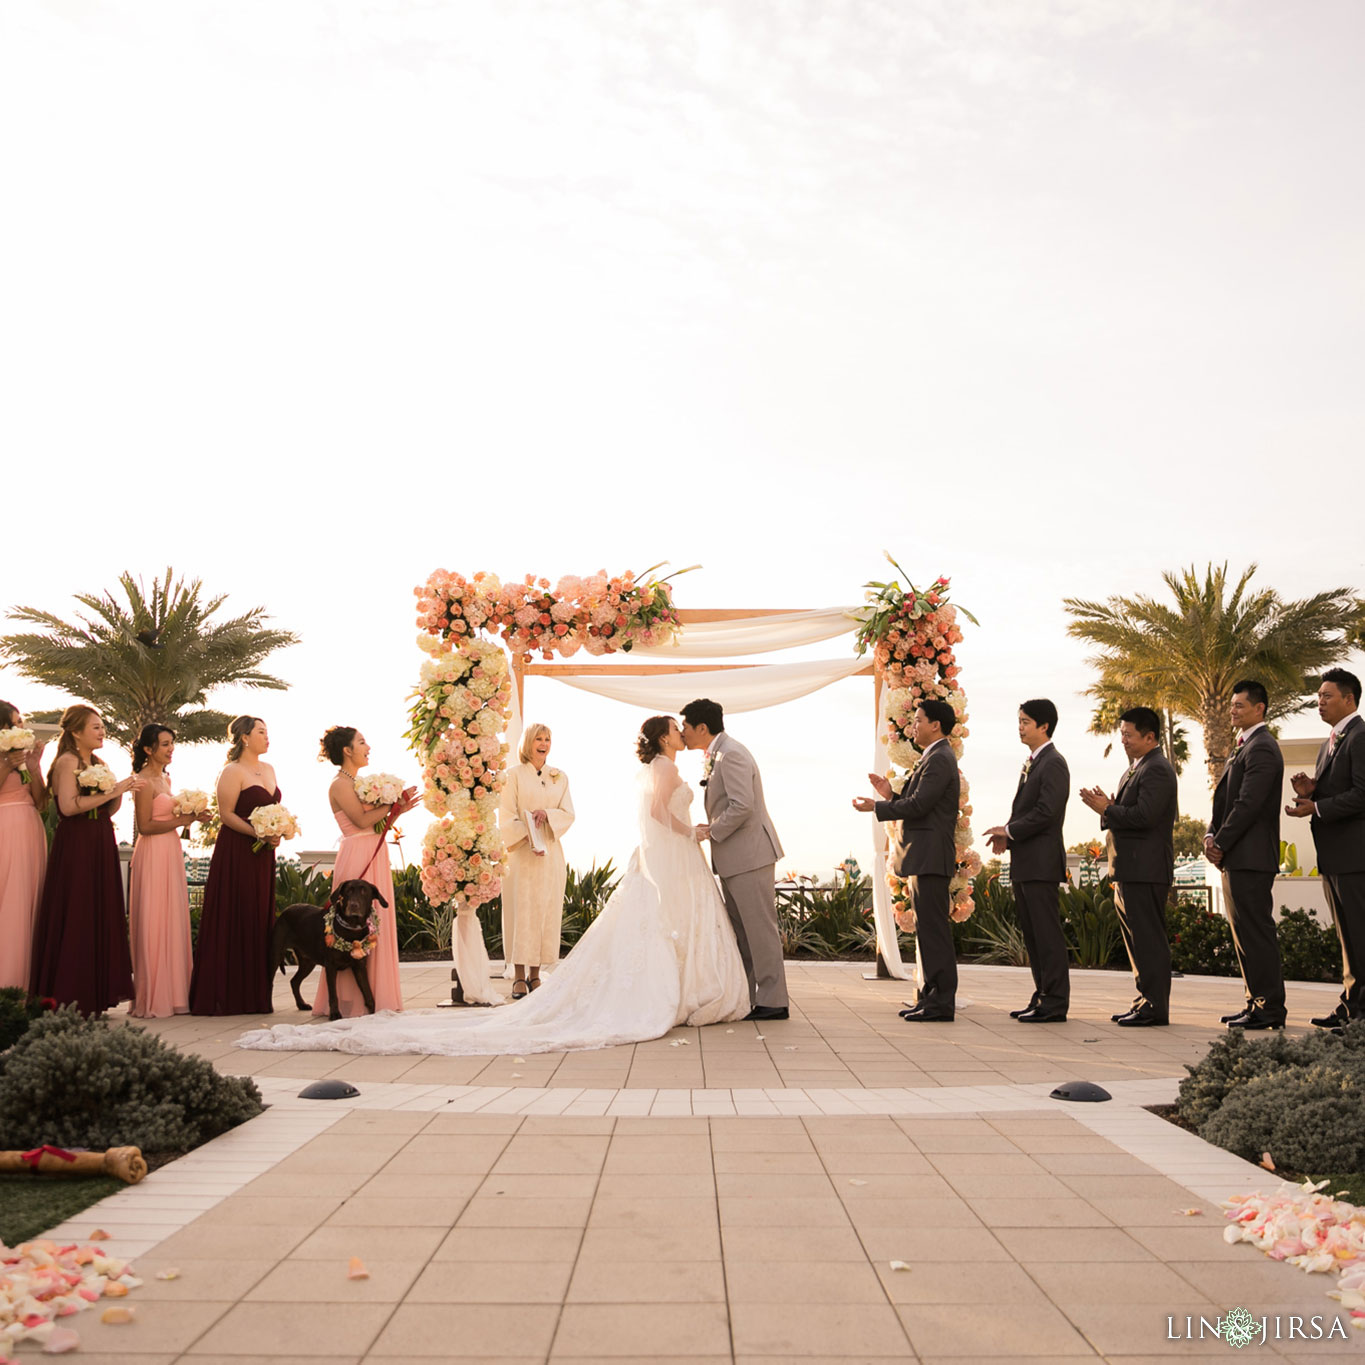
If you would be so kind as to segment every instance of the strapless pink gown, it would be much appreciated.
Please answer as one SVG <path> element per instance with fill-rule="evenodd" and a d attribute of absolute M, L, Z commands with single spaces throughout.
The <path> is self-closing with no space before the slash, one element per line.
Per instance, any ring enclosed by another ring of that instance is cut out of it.
<path fill-rule="evenodd" d="M 130 864 L 129 911 L 135 999 L 129 1015 L 141 1018 L 156 1018 L 188 1013 L 188 996 L 192 962 L 188 890 L 180 836 L 175 832 L 139 837 Z M 159 793 L 153 798 L 152 819 L 166 822 L 174 817 L 173 802 L 171 796 Z"/>
<path fill-rule="evenodd" d="M 342 834 L 333 874 L 333 887 L 353 878 L 362 878 L 377 887 L 388 908 L 375 904 L 379 917 L 379 941 L 369 960 L 368 975 L 377 1010 L 403 1010 L 402 1002 L 393 887 L 387 844 L 372 828 L 357 829 L 343 812 L 334 812 Z M 366 1014 L 364 1001 L 351 973 L 345 971 L 337 976 L 338 1003 L 344 1018 Z M 329 1001 L 325 974 L 318 968 L 319 983 L 313 1005 L 313 1013 L 326 1018 L 329 1013 Z"/>
<path fill-rule="evenodd" d="M 42 892 L 47 856 L 47 842 L 42 820 L 32 800 L 31 791 L 17 771 L 10 773 L 0 785 L 0 987 L 28 988 L 30 975 L 33 931 Z"/>

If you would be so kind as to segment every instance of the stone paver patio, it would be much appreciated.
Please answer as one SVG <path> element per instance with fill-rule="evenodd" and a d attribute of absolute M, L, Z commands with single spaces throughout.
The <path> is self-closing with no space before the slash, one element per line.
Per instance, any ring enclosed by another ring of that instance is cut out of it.
<path fill-rule="evenodd" d="M 53 1232 L 70 1241 L 101 1225 L 146 1278 L 133 1325 L 107 1326 L 81 1315 L 82 1360 L 135 1362 L 592 1360 L 685 1362 L 1066 1360 L 1153 1361 L 1229 1350 L 1221 1340 L 1168 1339 L 1168 1318 L 1213 1321 L 1236 1304 L 1267 1316 L 1332 1317 L 1327 1281 L 1224 1243 L 1217 1200 L 1274 1179 L 1149 1114 L 1142 1106 L 1171 1099 L 1179 1076 L 1218 1033 L 1217 1016 L 1240 1004 L 1240 983 L 1216 978 L 1177 981 L 1171 1029 L 1117 1030 L 1107 1017 L 1131 998 L 1131 979 L 1116 973 L 1075 973 L 1072 1018 L 1065 1026 L 1023 1027 L 1007 1017 L 1029 994 L 1026 971 L 966 966 L 956 1024 L 906 1026 L 894 1014 L 903 983 L 864 981 L 857 965 L 789 964 L 794 1016 L 788 1023 L 723 1025 L 600 1053 L 464 1059 L 238 1051 L 231 1041 L 258 1019 L 176 1019 L 153 1024 L 168 1040 L 231 1073 L 255 1075 L 271 1109 Z M 1298 1362 L 1360 1352 L 1360 1335 L 1346 1340 L 1285 1340 L 1252 1350 Z M 404 991 L 411 1006 L 432 1005 L 449 991 L 446 966 L 405 966 Z M 1107 1085 L 1112 1103 L 1076 1106 L 1047 1098 L 1055 1083 L 1081 1077 Z M 317 1076 L 344 1077 L 361 1091 L 353 1101 L 303 1101 L 296 1092 Z M 1291 1020 L 1321 1011 L 1335 993 L 1327 986 L 1290 986 Z M 275 1022 L 297 1019 L 281 977 Z M 364 1260 L 370 1279 L 347 1279 L 350 1257 Z"/>

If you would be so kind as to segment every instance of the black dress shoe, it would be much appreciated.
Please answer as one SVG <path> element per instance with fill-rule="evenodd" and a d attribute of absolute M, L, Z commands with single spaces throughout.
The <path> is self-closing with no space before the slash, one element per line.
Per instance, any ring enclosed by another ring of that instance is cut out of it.
<path fill-rule="evenodd" d="M 779 1007 L 757 1006 L 745 1017 L 745 1021 L 773 1021 L 789 1019 L 789 1007 Z"/>
<path fill-rule="evenodd" d="M 1332 1029 L 1344 1027 L 1348 1021 L 1348 1013 L 1343 1009 L 1339 1009 L 1325 1016 L 1311 1018 L 1310 1023 L 1315 1027 L 1326 1029 Z"/>
<path fill-rule="evenodd" d="M 1165 1026 L 1169 1024 L 1169 1018 L 1149 1008 L 1135 1010 L 1115 1021 L 1120 1027 L 1134 1027 Z"/>
<path fill-rule="evenodd" d="M 1251 1006 L 1245 1006 L 1240 1010 L 1231 1014 L 1220 1017 L 1220 1023 L 1227 1025 L 1243 1018 L 1250 1012 Z"/>
<path fill-rule="evenodd" d="M 899 1011 L 899 1017 L 903 1019 L 909 1019 L 923 1012 L 923 1007 L 916 1005 L 903 1010 Z"/>
<path fill-rule="evenodd" d="M 1126 1009 L 1111 1015 L 1111 1021 L 1116 1023 L 1132 1014 L 1141 1008 L 1144 1002 L 1140 998 Z"/>
<path fill-rule="evenodd" d="M 952 1022 L 954 1018 L 954 1011 L 920 1009 L 916 1011 L 904 1011 L 901 1016 L 908 1022 Z"/>
<path fill-rule="evenodd" d="M 1285 1017 L 1273 1015 L 1261 1009 L 1254 1008 L 1237 1017 L 1226 1021 L 1229 1030 L 1282 1030 L 1285 1026 Z"/>
<path fill-rule="evenodd" d="M 1035 995 L 1025 1007 L 1017 1010 L 1013 1010 L 1009 1012 L 1009 1017 L 1016 1019 L 1027 1013 L 1034 1011 L 1038 1008 L 1039 1001 Z"/>
<path fill-rule="evenodd" d="M 1066 1022 L 1067 1016 L 1066 1012 L 1050 1011 L 1045 1011 L 1035 1008 L 1017 1015 L 1019 1023 L 1055 1023 Z"/>

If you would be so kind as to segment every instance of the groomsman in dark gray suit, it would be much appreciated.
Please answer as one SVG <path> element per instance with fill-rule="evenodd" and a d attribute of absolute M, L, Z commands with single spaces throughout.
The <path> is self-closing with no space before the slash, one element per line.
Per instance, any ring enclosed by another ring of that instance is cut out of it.
<path fill-rule="evenodd" d="M 1129 1028 L 1169 1024 L 1171 954 L 1165 926 L 1165 905 L 1173 879 L 1173 829 L 1177 811 L 1177 776 L 1160 748 L 1160 716 L 1149 707 L 1133 707 L 1120 717 L 1120 739 L 1130 764 L 1112 799 L 1098 787 L 1079 791 L 1084 804 L 1101 815 L 1101 825 L 1107 832 L 1109 872 L 1115 886 L 1115 907 L 1137 986 L 1137 997 L 1130 1011 L 1112 1016 L 1115 1023 Z"/>
<path fill-rule="evenodd" d="M 1025 1023 L 1065 1022 L 1069 1006 L 1069 957 L 1060 921 L 1058 886 L 1065 879 L 1066 857 L 1062 829 L 1070 788 L 1069 766 L 1052 741 L 1059 715 L 1053 702 L 1045 698 L 1022 702 L 1018 712 L 1019 736 L 1030 752 L 1021 774 L 1008 824 L 984 832 L 995 855 L 1010 851 L 1010 879 L 1035 987 L 1027 1007 L 1011 1011 L 1011 1016 Z"/>
<path fill-rule="evenodd" d="M 1319 715 L 1333 729 L 1320 749 L 1313 778 L 1298 772 L 1291 780 L 1298 800 L 1285 808 L 1290 817 L 1310 817 L 1318 866 L 1341 946 L 1343 966 L 1343 987 L 1339 1005 L 1332 1014 L 1311 1020 L 1317 1027 L 1336 1028 L 1365 1015 L 1365 722 L 1360 715 L 1361 679 L 1341 668 L 1324 671 L 1318 693 Z"/>
<path fill-rule="evenodd" d="M 899 796 L 895 796 L 888 780 L 876 773 L 868 776 L 880 800 L 860 796 L 852 799 L 855 810 L 875 813 L 879 821 L 899 821 L 890 856 L 897 875 L 908 879 L 923 984 L 916 1005 L 900 1013 L 909 1022 L 951 1021 L 954 1017 L 958 974 L 951 928 L 950 882 L 957 864 L 954 834 L 960 803 L 960 782 L 957 761 L 948 738 L 956 723 L 956 713 L 946 701 L 926 698 L 916 710 L 913 737 L 922 754 Z"/>
<path fill-rule="evenodd" d="M 1235 682 L 1229 715 L 1233 727 L 1239 731 L 1236 745 L 1214 790 L 1212 822 L 1204 842 L 1206 859 L 1220 869 L 1233 941 L 1245 987 L 1246 1003 L 1242 1010 L 1221 1020 L 1231 1029 L 1282 1029 L 1286 1019 L 1285 989 L 1274 916 L 1273 886 L 1280 864 L 1279 819 L 1284 763 L 1278 744 L 1264 722 L 1269 699 L 1265 687 L 1254 679 Z"/>

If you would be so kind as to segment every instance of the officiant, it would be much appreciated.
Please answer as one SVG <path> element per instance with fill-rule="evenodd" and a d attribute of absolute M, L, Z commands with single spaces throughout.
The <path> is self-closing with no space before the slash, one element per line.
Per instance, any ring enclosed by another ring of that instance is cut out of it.
<path fill-rule="evenodd" d="M 547 765 L 553 737 L 549 727 L 540 722 L 527 725 L 519 749 L 519 762 L 507 775 L 500 802 L 499 827 L 507 850 L 502 889 L 505 958 L 514 964 L 513 1000 L 521 999 L 540 986 L 540 966 L 558 962 L 567 869 L 561 840 L 575 819 L 566 774 Z"/>

